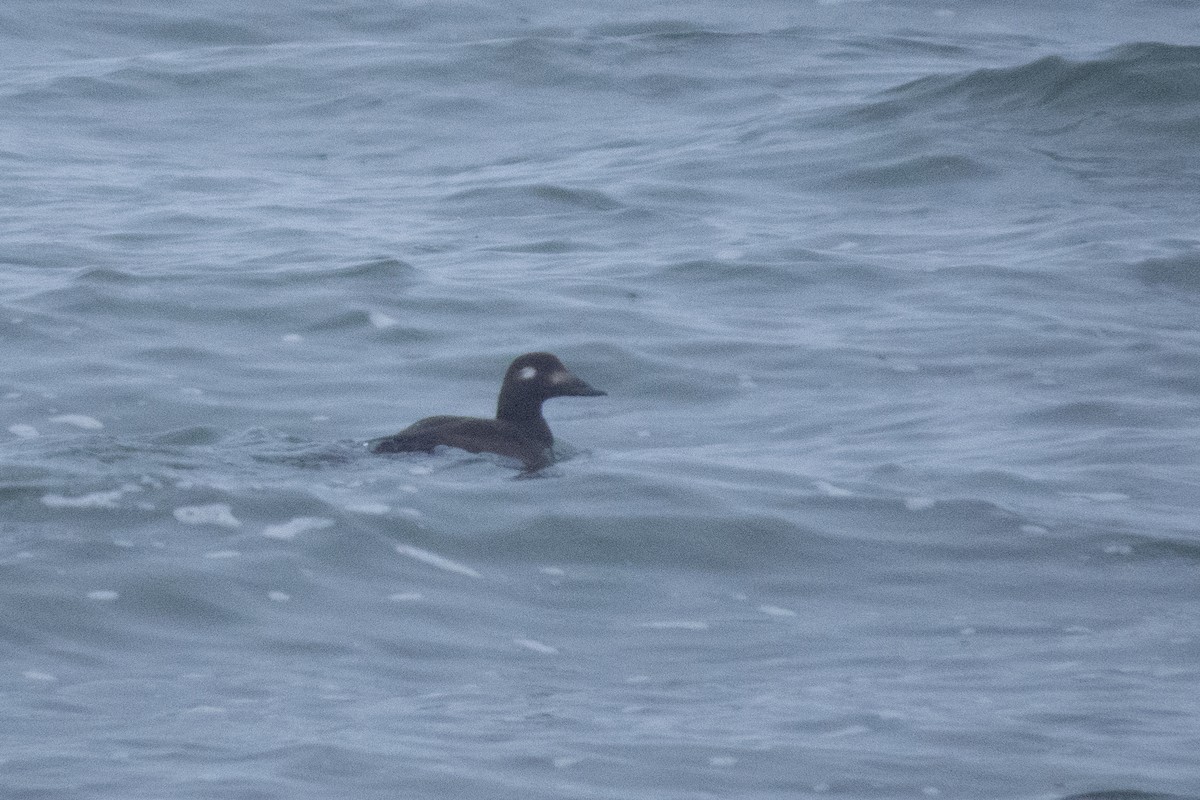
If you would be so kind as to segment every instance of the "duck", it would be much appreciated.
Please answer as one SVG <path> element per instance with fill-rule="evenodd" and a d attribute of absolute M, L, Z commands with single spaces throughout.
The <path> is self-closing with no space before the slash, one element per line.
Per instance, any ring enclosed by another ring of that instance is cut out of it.
<path fill-rule="evenodd" d="M 494 419 L 475 417 L 441 415 L 423 418 L 393 435 L 370 440 L 366 444 L 372 453 L 432 452 L 439 447 L 452 447 L 474 453 L 491 453 L 519 461 L 527 471 L 535 471 L 553 463 L 554 437 L 542 413 L 542 405 L 546 400 L 557 397 L 594 397 L 607 395 L 572 373 L 557 356 L 547 352 L 530 352 L 511 361 L 502 381 Z"/>

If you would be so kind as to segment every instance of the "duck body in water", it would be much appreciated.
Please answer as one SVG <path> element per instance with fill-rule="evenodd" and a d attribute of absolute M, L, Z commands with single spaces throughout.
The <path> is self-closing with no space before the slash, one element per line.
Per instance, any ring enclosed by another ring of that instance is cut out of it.
<path fill-rule="evenodd" d="M 542 351 L 519 356 L 509 365 L 500 390 L 495 419 L 457 416 L 434 416 L 421 419 L 398 433 L 367 442 L 373 453 L 432 452 L 439 446 L 452 447 L 475 453 L 492 453 L 519 460 L 527 470 L 539 469 L 553 462 L 553 435 L 542 413 L 542 403 L 550 398 L 566 396 L 601 396 L 607 393 L 596 389 L 569 371 L 556 356 Z"/>

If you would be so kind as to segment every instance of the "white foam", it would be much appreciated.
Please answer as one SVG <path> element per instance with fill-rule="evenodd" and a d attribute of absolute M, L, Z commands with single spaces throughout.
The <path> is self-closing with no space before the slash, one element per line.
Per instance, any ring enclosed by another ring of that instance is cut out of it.
<path fill-rule="evenodd" d="M 283 342 L 291 344 L 300 343 L 304 341 L 304 337 L 302 335 L 295 333 L 290 333 L 282 336 L 281 338 Z"/>
<path fill-rule="evenodd" d="M 241 555 L 240 551 L 234 550 L 220 550 L 218 551 L 211 551 L 204 554 L 204 558 L 217 560 L 218 559 L 231 559 L 240 557 Z"/>
<path fill-rule="evenodd" d="M 709 624 L 703 621 L 683 620 L 665 620 L 663 621 L 652 621 L 639 624 L 639 627 L 658 630 L 674 630 L 705 631 L 709 629 Z"/>
<path fill-rule="evenodd" d="M 395 547 L 397 553 L 404 555 L 431 566 L 450 572 L 475 578 L 482 578 L 481 574 L 469 567 L 434 553 L 410 545 L 400 544 Z"/>
<path fill-rule="evenodd" d="M 119 597 L 119 592 L 112 590 L 94 590 L 87 593 L 86 598 L 97 601 L 109 602 L 117 600 Z"/>
<path fill-rule="evenodd" d="M 284 603 L 290 601 L 291 595 L 285 592 L 278 590 L 273 590 L 268 593 L 268 598 L 275 602 Z"/>
<path fill-rule="evenodd" d="M 830 497 L 853 497 L 853 492 L 824 481 L 818 481 L 814 483 L 815 488 L 823 494 Z"/>
<path fill-rule="evenodd" d="M 521 638 L 517 638 L 512 641 L 517 645 L 536 653 L 547 655 L 556 655 L 559 653 L 558 649 L 535 640 Z"/>
<path fill-rule="evenodd" d="M 118 500 L 129 491 L 136 490 L 129 487 L 108 491 L 96 492 L 84 495 L 70 497 L 57 494 L 45 494 L 40 501 L 45 505 L 52 508 L 116 508 Z"/>
<path fill-rule="evenodd" d="M 40 435 L 38 430 L 33 426 L 26 424 L 15 424 L 8 427 L 7 431 L 20 438 L 34 438 Z"/>
<path fill-rule="evenodd" d="M 758 611 L 769 616 L 780 617 L 796 617 L 798 613 L 793 610 L 772 605 L 759 605 Z"/>
<path fill-rule="evenodd" d="M 345 510 L 354 513 L 369 515 L 379 516 L 387 514 L 390 510 L 390 506 L 383 503 L 378 503 L 364 502 L 366 503 L 351 504 L 344 506 Z"/>
<path fill-rule="evenodd" d="M 173 510 L 173 515 L 178 521 L 186 524 L 201 525 L 213 525 L 232 528 L 240 527 L 241 522 L 233 516 L 230 505 L 221 503 L 205 505 L 180 507 Z"/>
<path fill-rule="evenodd" d="M 382 312 L 372 310 L 368 312 L 368 318 L 371 325 L 378 329 L 385 329 L 395 327 L 401 323 L 395 318 Z"/>
<path fill-rule="evenodd" d="M 51 682 L 59 680 L 56 676 L 51 674 L 33 670 L 27 670 L 21 674 L 27 679 L 42 682 Z"/>
<path fill-rule="evenodd" d="M 265 537 L 287 540 L 293 539 L 300 534 L 305 532 L 327 528 L 335 524 L 334 520 L 316 517 L 299 517 L 281 524 L 267 526 L 262 532 Z"/>
<path fill-rule="evenodd" d="M 51 422 L 70 425 L 87 430 L 96 430 L 103 429 L 104 425 L 98 420 L 89 416 L 77 414 L 64 414 L 49 418 Z"/>

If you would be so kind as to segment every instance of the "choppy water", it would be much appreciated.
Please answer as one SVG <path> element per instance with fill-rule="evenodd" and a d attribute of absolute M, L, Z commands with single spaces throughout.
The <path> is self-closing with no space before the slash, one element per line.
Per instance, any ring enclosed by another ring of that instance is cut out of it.
<path fill-rule="evenodd" d="M 0 8 L 0 331 L 5 345 L 0 400 L 0 792 L 7 798 L 929 798 L 1200 798 L 1200 235 L 1200 18 L 1191 2 L 939 3 L 408 4 L 346 0 L 330 4 L 54 2 Z M 481 456 L 369 456 L 357 444 L 431 413 L 488 414 L 508 360 L 530 349 L 551 349 L 609 397 L 551 401 L 547 414 L 569 457 L 534 480 Z"/>

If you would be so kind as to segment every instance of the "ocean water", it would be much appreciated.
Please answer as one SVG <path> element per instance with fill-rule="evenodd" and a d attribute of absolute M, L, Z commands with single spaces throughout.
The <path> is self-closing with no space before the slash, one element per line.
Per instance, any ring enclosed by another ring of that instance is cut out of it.
<path fill-rule="evenodd" d="M 966 1 L 543 3 L 348 1 L 315 3 L 9 0 L 0 15 L 0 682 L 0 794 L 5 798 L 521 798 L 933 798 L 1158 800 L 1200 797 L 1200 17 L 1186 0 L 1039 3 Z M 532 478 L 487 455 L 369 455 L 360 444 L 431 413 L 490 414 L 506 363 L 528 350 L 550 350 L 609 396 L 548 403 L 562 460 Z"/>

